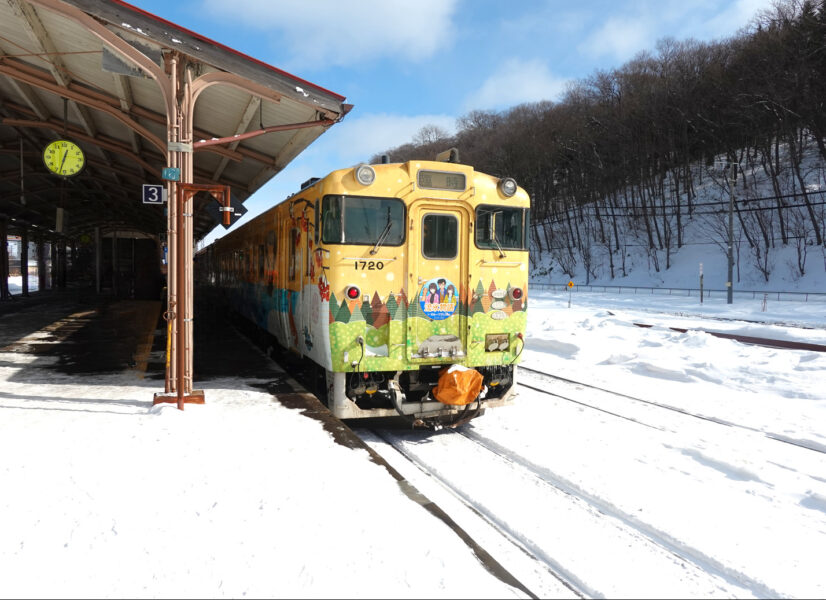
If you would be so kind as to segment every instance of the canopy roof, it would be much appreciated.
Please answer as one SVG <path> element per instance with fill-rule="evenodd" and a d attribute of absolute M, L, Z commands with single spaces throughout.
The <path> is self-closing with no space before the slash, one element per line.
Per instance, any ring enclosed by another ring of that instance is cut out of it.
<path fill-rule="evenodd" d="M 167 224 L 162 207 L 142 203 L 141 184 L 162 184 L 161 170 L 169 165 L 169 152 L 182 149 L 167 142 L 175 139 L 174 115 L 182 92 L 170 93 L 169 78 L 204 82 L 193 105 L 191 150 L 193 154 L 193 183 L 230 185 L 234 201 L 245 201 L 350 109 L 342 96 L 254 59 L 119 0 L 7 0 L 0 4 L 0 218 L 7 217 L 11 234 L 25 229 L 54 236 L 58 207 L 67 215 L 61 234 L 73 238 L 99 227 L 105 230 L 132 230 L 155 235 L 166 232 Z M 64 136 L 77 143 L 86 153 L 87 166 L 79 175 L 65 179 L 48 173 L 41 154 L 48 142 Z M 203 238 L 217 224 L 204 208 L 205 199 L 197 200 L 193 228 L 195 240 Z M 213 139 L 231 138 L 206 146 Z"/>

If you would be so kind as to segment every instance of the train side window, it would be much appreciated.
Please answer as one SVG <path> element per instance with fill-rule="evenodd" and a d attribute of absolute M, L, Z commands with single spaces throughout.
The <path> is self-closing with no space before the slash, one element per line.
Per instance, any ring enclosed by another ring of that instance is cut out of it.
<path fill-rule="evenodd" d="M 342 196 L 328 196 L 323 198 L 322 215 L 322 241 L 326 243 L 341 243 L 342 231 L 342 223 L 341 219 L 342 211 L 341 207 L 342 201 Z"/>
<path fill-rule="evenodd" d="M 452 259 L 457 256 L 458 244 L 458 221 L 455 216 L 442 214 L 428 214 L 423 217 L 422 228 L 422 253 L 425 258 L 432 259 Z"/>

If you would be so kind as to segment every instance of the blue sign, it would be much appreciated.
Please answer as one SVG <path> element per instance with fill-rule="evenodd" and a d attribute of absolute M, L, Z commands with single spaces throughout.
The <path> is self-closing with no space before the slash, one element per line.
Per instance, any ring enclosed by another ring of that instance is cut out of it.
<path fill-rule="evenodd" d="M 165 186 L 161 185 L 144 184 L 142 187 L 142 201 L 146 204 L 163 204 L 165 201 Z"/>
<path fill-rule="evenodd" d="M 180 168 L 163 168 L 161 174 L 163 179 L 169 181 L 180 181 Z"/>
<path fill-rule="evenodd" d="M 419 300 L 420 306 L 425 315 L 434 320 L 442 320 L 451 316 L 455 313 L 458 303 L 458 296 L 457 289 L 451 281 L 444 278 L 434 278 L 424 283 L 419 294 Z"/>

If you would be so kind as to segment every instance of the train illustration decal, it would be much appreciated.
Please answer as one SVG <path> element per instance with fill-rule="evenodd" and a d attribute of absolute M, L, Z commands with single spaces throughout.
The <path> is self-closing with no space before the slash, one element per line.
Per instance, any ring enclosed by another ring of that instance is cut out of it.
<path fill-rule="evenodd" d="M 440 277 L 441 278 L 434 278 L 424 284 L 421 289 L 419 295 L 419 302 L 422 312 L 428 317 L 434 320 L 442 320 L 452 316 L 455 312 L 457 307 L 458 301 L 456 286 L 450 281 Z"/>

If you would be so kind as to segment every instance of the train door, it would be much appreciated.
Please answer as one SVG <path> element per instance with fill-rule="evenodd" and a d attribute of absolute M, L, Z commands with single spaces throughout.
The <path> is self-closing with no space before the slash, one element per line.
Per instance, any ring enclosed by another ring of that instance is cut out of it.
<path fill-rule="evenodd" d="M 426 199 L 411 205 L 408 266 L 409 286 L 407 334 L 408 338 L 408 356 L 412 359 L 438 359 L 448 362 L 465 356 L 467 338 L 460 295 L 467 279 L 468 271 L 469 215 L 464 207 L 446 205 L 444 201 Z"/>

